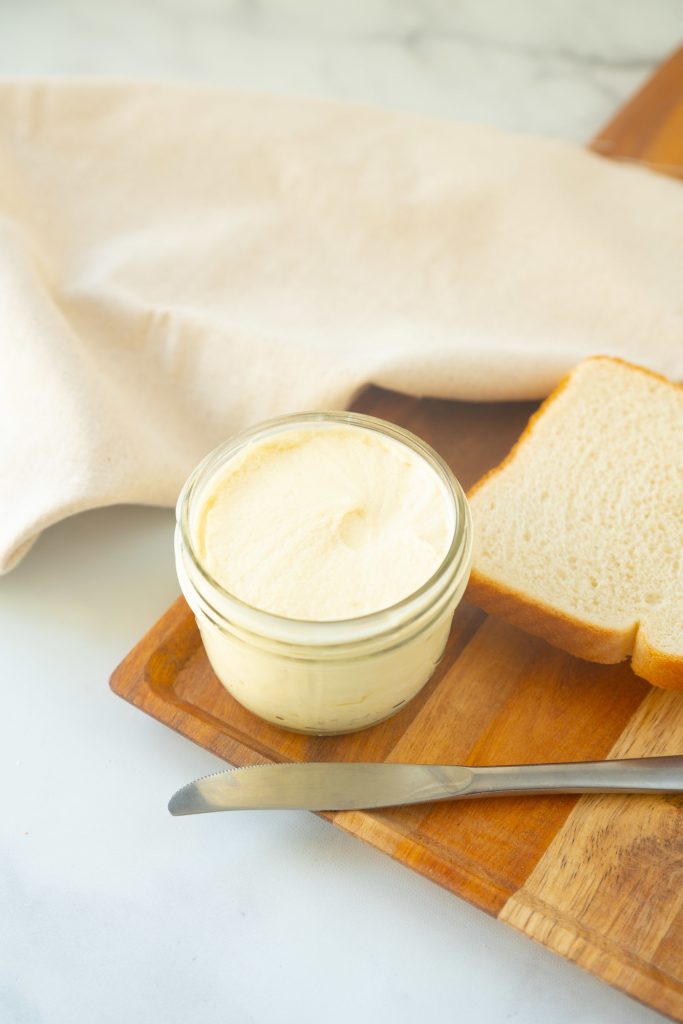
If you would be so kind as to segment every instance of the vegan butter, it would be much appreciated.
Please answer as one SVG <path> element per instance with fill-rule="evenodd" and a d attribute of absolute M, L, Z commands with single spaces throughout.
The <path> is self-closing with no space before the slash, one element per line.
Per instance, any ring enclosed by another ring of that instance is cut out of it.
<path fill-rule="evenodd" d="M 380 420 L 346 413 L 294 416 L 264 424 L 217 449 L 193 473 L 179 497 L 175 560 L 183 593 L 194 612 L 210 662 L 221 682 L 241 704 L 265 719 L 289 729 L 320 734 L 353 731 L 392 715 L 418 692 L 430 677 L 445 647 L 454 610 L 467 584 L 471 554 L 470 515 L 463 491 L 439 458 L 414 436 Z"/>
<path fill-rule="evenodd" d="M 443 484 L 423 458 L 396 440 L 359 428 L 339 426 L 334 428 L 294 430 L 250 445 L 209 483 L 194 526 L 196 551 L 213 578 L 227 591 L 255 608 L 288 618 L 324 621 L 354 618 L 390 607 L 416 591 L 434 574 L 446 555 L 453 533 L 453 511 Z"/>

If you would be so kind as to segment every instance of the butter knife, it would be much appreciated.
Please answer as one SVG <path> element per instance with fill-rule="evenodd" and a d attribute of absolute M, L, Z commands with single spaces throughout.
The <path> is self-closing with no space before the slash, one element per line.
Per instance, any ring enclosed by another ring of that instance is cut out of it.
<path fill-rule="evenodd" d="M 188 784 L 174 794 L 168 805 L 170 813 L 176 816 L 237 809 L 304 809 L 312 811 L 366 809 L 462 798 L 524 794 L 611 792 L 622 793 L 683 793 L 683 756 L 662 756 L 609 761 L 479 767 L 390 763 L 319 763 L 267 764 L 221 771 Z"/>

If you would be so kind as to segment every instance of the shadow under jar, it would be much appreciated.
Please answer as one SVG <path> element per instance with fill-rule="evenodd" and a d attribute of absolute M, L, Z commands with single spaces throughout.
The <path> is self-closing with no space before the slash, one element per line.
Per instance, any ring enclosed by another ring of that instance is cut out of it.
<path fill-rule="evenodd" d="M 365 728 L 393 715 L 425 685 L 443 654 L 455 609 L 467 585 L 471 565 L 472 527 L 466 496 L 445 462 L 423 441 L 401 428 L 376 418 L 353 413 L 311 413 L 273 419 L 245 432 L 214 450 L 198 465 L 185 484 L 178 500 L 175 539 L 176 568 L 183 594 L 194 613 L 210 663 L 219 680 L 238 702 L 255 714 L 283 728 L 318 735 L 344 733 Z M 248 448 L 293 431 L 324 431 L 342 427 L 363 431 L 403 445 L 433 473 L 448 512 L 449 536 L 446 553 L 435 572 L 417 589 L 389 607 L 351 618 L 321 621 L 286 617 L 254 607 L 226 590 L 213 578 L 197 551 L 196 528 L 198 516 L 215 481 L 234 458 L 242 456 Z"/>

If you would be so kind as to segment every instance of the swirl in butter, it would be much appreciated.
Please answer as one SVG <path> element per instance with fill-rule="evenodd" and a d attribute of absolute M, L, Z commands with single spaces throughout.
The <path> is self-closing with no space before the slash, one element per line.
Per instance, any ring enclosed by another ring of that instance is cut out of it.
<path fill-rule="evenodd" d="M 255 608 L 289 618 L 322 621 L 356 618 L 391 606 L 415 592 L 437 571 L 448 550 L 454 530 L 453 513 L 442 482 L 426 461 L 402 443 L 363 428 L 336 426 L 323 429 L 295 429 L 249 444 L 218 472 L 202 495 L 194 522 L 194 547 L 202 563 L 220 587 Z"/>

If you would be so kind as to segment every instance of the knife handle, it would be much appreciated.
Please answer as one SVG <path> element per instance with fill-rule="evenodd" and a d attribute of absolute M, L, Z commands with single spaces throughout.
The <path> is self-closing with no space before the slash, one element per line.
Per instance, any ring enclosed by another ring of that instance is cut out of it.
<path fill-rule="evenodd" d="M 472 780 L 463 796 L 494 795 L 498 794 L 563 792 L 570 793 L 609 792 L 636 793 L 683 793 L 683 756 L 677 755 L 608 761 L 471 768 Z"/>

